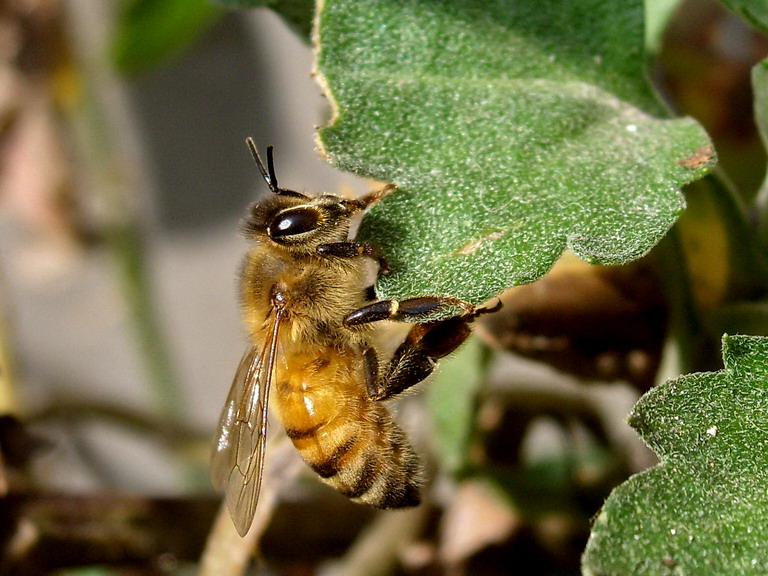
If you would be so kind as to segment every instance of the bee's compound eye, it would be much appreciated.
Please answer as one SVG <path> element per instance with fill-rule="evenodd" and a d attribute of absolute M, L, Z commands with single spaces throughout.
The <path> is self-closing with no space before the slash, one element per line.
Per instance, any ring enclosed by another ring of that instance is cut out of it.
<path fill-rule="evenodd" d="M 305 208 L 298 208 L 284 211 L 277 215 L 270 224 L 268 230 L 269 235 L 273 238 L 278 238 L 300 234 L 311 231 L 317 227 L 319 220 L 319 216 L 316 210 Z"/>

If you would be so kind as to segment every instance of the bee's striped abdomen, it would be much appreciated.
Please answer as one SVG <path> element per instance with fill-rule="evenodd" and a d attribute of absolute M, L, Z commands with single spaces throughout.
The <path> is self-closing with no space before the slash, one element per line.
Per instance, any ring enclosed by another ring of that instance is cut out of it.
<path fill-rule="evenodd" d="M 385 406 L 370 399 L 360 383 L 354 368 L 345 365 L 346 357 L 333 355 L 329 362 L 323 364 L 321 369 L 304 372 L 292 370 L 284 375 L 289 378 L 278 382 L 275 402 L 288 435 L 306 463 L 326 482 L 350 499 L 380 508 L 398 508 L 418 505 L 420 501 L 421 471 L 420 461 L 400 427 L 394 422 Z M 349 391 L 353 386 L 357 389 L 354 394 Z"/>
<path fill-rule="evenodd" d="M 321 478 L 348 498 L 381 508 L 395 508 L 419 505 L 421 479 L 420 462 L 401 429 L 394 423 L 384 407 L 373 402 L 367 402 L 367 407 L 373 414 L 357 415 L 364 416 L 360 421 L 342 422 L 340 417 L 330 421 L 318 431 L 316 438 L 292 438 L 296 447 L 304 459 Z"/>

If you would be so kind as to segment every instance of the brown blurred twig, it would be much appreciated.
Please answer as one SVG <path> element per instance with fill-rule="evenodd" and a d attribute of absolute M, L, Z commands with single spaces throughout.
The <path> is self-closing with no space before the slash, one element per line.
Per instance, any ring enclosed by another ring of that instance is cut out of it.
<path fill-rule="evenodd" d="M 2 287 L 0 284 L 0 414 L 18 414 L 18 401 L 13 382 L 13 373 L 11 363 L 11 359 L 10 344 L 8 336 L 8 321 L 4 306 Z"/>
<path fill-rule="evenodd" d="M 255 550 L 273 515 L 278 499 L 279 487 L 298 474 L 300 462 L 291 444 L 285 434 L 272 438 L 267 447 L 268 458 L 265 465 L 264 476 L 258 505 L 252 526 L 247 535 L 242 538 L 238 535 L 225 504 L 221 505 L 201 559 L 199 576 L 239 576 L 245 574 Z"/>
<path fill-rule="evenodd" d="M 413 542 L 423 529 L 430 511 L 428 506 L 422 505 L 414 508 L 381 513 L 362 533 L 344 557 L 323 573 L 323 576 L 386 576 L 392 574 L 398 564 L 400 555 L 408 544 Z"/>

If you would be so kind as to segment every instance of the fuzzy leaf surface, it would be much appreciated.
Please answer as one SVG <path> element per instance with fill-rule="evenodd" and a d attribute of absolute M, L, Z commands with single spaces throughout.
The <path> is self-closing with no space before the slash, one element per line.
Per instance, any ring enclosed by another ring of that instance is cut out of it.
<path fill-rule="evenodd" d="M 662 113 L 646 82 L 643 58 L 643 4 L 632 0 L 605 1 L 401 0 L 370 2 L 327 0 L 319 6 L 317 69 L 333 109 L 333 120 L 318 133 L 319 145 L 329 161 L 342 169 L 397 185 L 400 191 L 387 197 L 366 216 L 358 236 L 380 245 L 393 270 L 376 285 L 381 296 L 399 298 L 421 294 L 449 295 L 477 304 L 512 285 L 531 282 L 544 274 L 566 247 L 588 261 L 610 264 L 627 262 L 644 254 L 663 236 L 685 205 L 678 188 L 705 173 L 712 164 L 708 138 L 698 124 L 689 119 L 660 120 L 652 115 Z"/>
<path fill-rule="evenodd" d="M 724 369 L 718 372 L 687 375 L 659 386 L 642 397 L 630 415 L 630 423 L 660 458 L 660 465 L 631 478 L 612 492 L 596 520 L 583 560 L 583 573 L 589 575 L 627 575 L 695 574 L 699 576 L 734 575 L 763 575 L 768 573 L 768 396 L 768 338 L 753 336 L 724 336 L 723 341 Z"/>

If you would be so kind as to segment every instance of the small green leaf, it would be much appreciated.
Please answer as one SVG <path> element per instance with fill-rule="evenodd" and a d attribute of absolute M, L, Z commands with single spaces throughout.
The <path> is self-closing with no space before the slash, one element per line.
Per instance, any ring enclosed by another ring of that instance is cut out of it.
<path fill-rule="evenodd" d="M 220 11 L 207 0 L 130 0 L 123 3 L 118 19 L 112 47 L 112 58 L 119 70 L 125 73 L 134 73 L 155 66 L 183 50 L 189 45 L 212 24 Z"/>
<path fill-rule="evenodd" d="M 483 380 L 485 348 L 478 338 L 471 338 L 459 350 L 456 354 L 441 363 L 437 373 L 427 388 L 427 399 L 434 426 L 438 454 L 444 469 L 454 472 L 460 469 L 465 463 L 467 449 L 473 427 L 476 403 L 475 398 Z"/>
<path fill-rule="evenodd" d="M 633 575 L 694 574 L 698 576 L 768 575 L 768 389 L 768 338 L 752 336 L 725 336 L 723 340 L 724 369 L 718 372 L 687 375 L 652 390 L 639 401 L 630 417 L 630 423 L 661 459 L 661 464 L 631 478 L 612 493 L 596 520 L 583 560 L 583 573 L 590 575 Z"/>
<path fill-rule="evenodd" d="M 764 32 L 768 32 L 768 3 L 764 0 L 721 0 L 725 6 L 742 17 L 756 27 Z"/>
<path fill-rule="evenodd" d="M 331 162 L 340 168 L 398 185 L 399 190 L 373 209 L 363 222 L 359 235 L 380 245 L 393 271 L 376 284 L 380 296 L 398 298 L 422 294 L 443 294 L 478 304 L 511 285 L 530 282 L 543 275 L 567 246 L 585 260 L 608 264 L 623 263 L 643 255 L 664 235 L 684 206 L 680 186 L 704 174 L 713 163 L 705 132 L 691 119 L 659 120 L 650 115 L 661 111 L 644 78 L 642 3 L 632 1 L 541 2 L 532 0 L 403 0 L 367 3 L 350 0 L 325 0 L 319 11 L 317 68 L 334 109 L 334 118 L 319 134 L 319 143 Z"/>
<path fill-rule="evenodd" d="M 755 119 L 764 148 L 768 149 L 768 60 L 763 60 L 754 66 L 752 70 L 752 85 L 754 96 L 754 103 Z M 756 198 L 756 205 L 759 212 L 759 240 L 765 253 L 768 253 L 768 177 L 767 175 Z"/>

